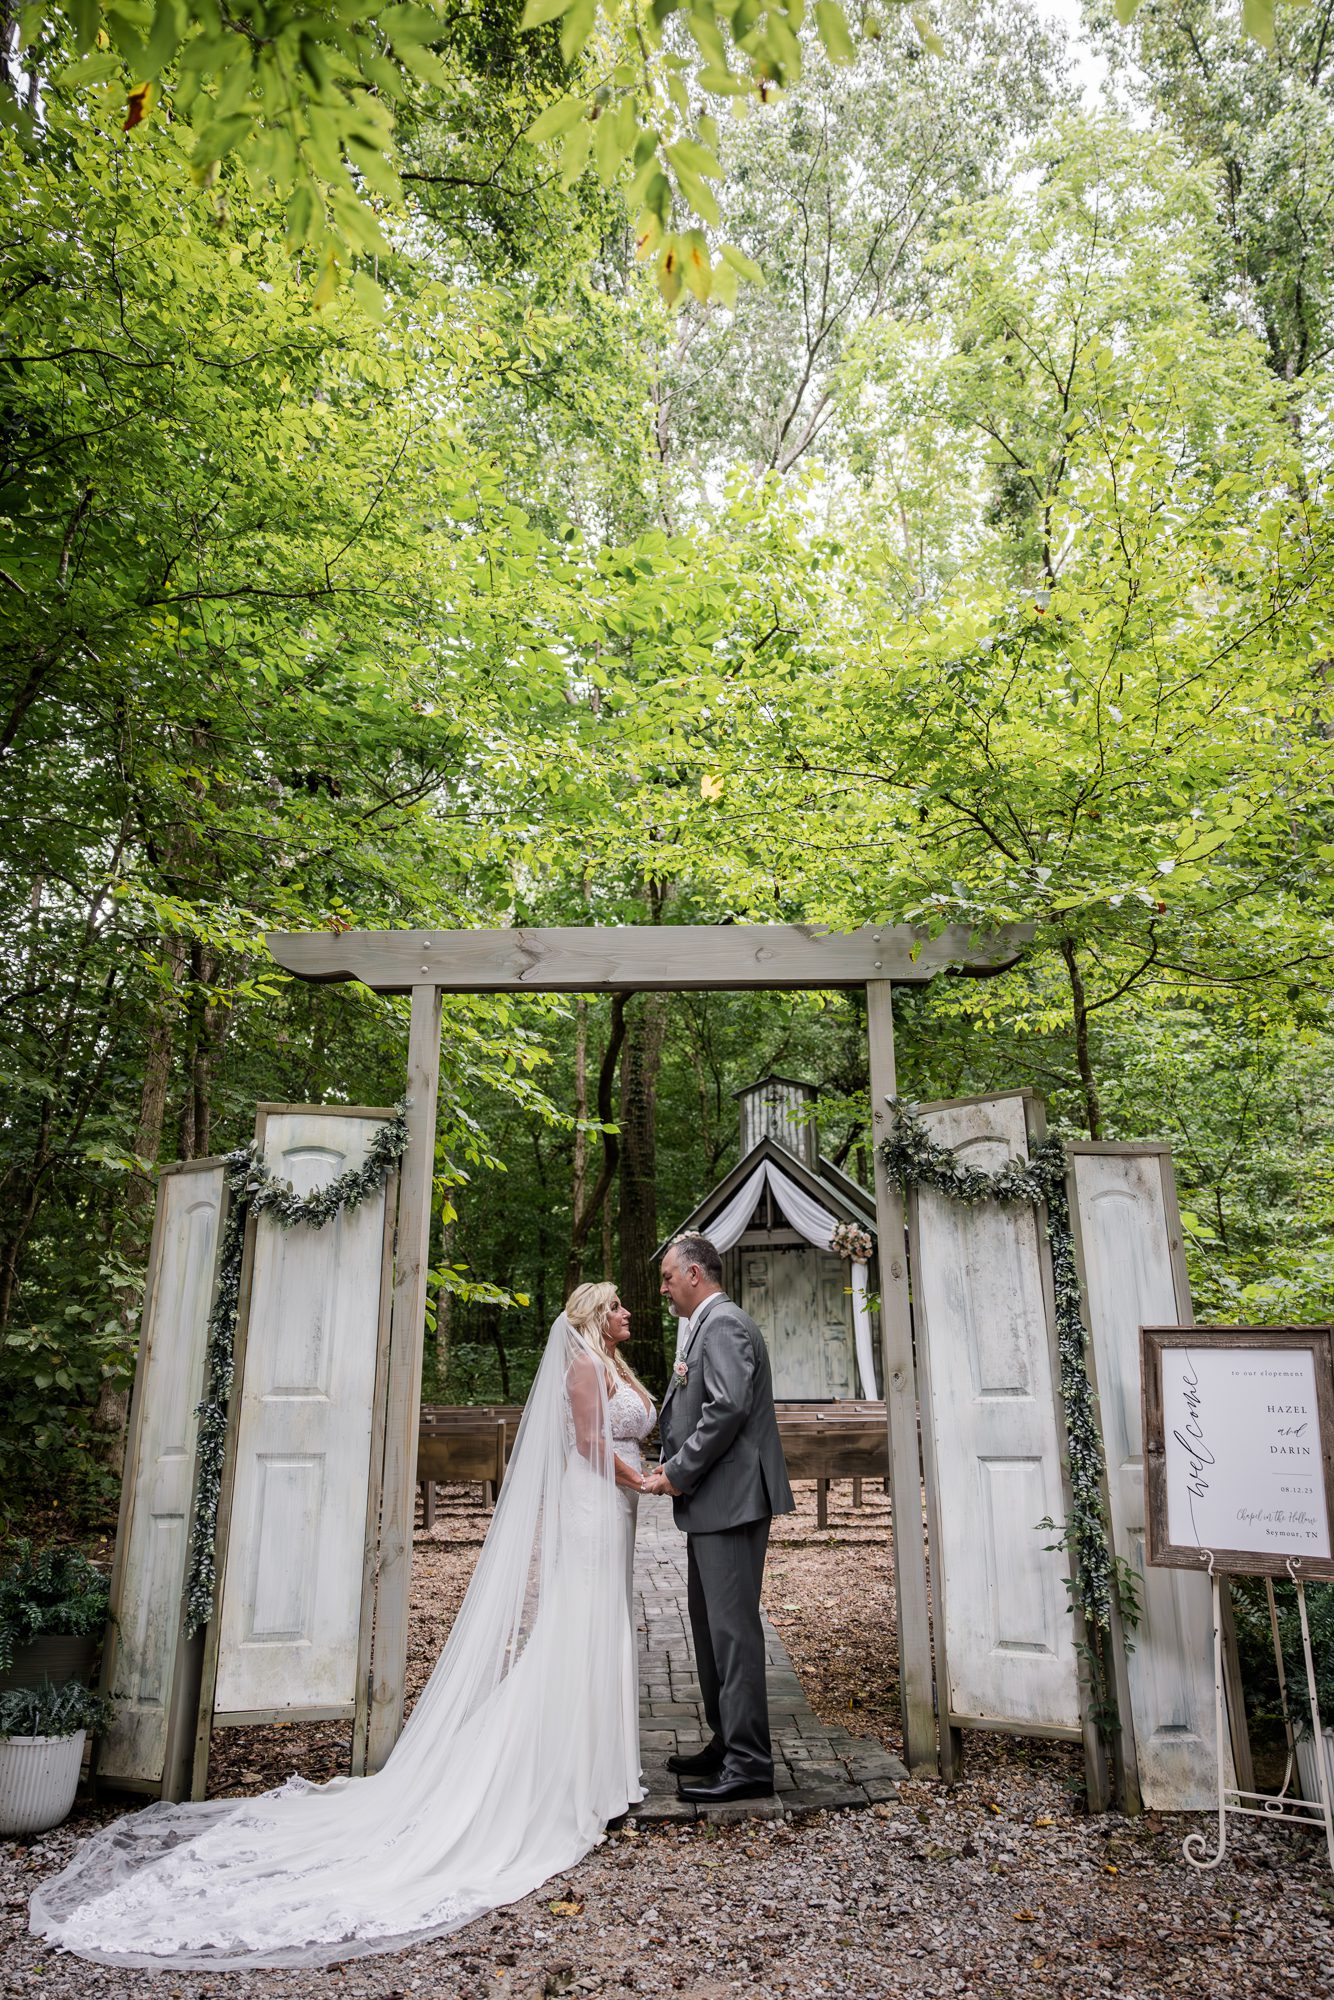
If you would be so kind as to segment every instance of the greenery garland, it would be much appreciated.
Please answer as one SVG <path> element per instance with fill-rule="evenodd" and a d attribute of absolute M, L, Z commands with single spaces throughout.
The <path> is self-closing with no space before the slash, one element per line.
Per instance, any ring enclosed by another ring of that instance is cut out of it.
<path fill-rule="evenodd" d="M 228 1414 L 234 1369 L 234 1347 L 246 1223 L 251 1215 L 271 1215 L 284 1229 L 300 1225 L 319 1229 L 375 1194 L 405 1150 L 407 1141 L 406 1102 L 375 1134 L 364 1162 L 302 1199 L 266 1165 L 255 1141 L 225 1157 L 223 1177 L 232 1197 L 220 1255 L 218 1284 L 208 1324 L 205 1394 L 197 1409 L 197 1486 L 186 1587 L 186 1634 L 193 1634 L 212 1617 L 216 1592 L 215 1543 Z"/>
<path fill-rule="evenodd" d="M 886 1167 L 903 1188 L 924 1186 L 968 1206 L 983 1202 L 1044 1204 L 1052 1265 L 1057 1339 L 1071 1491 L 1070 1517 L 1053 1545 L 1068 1549 L 1072 1557 L 1071 1598 L 1082 1614 L 1088 1639 L 1079 1648 L 1093 1680 L 1095 1718 L 1104 1732 L 1116 1722 L 1107 1677 L 1103 1639 L 1109 1631 L 1114 1596 L 1124 1625 L 1134 1627 L 1140 1616 L 1137 1573 L 1127 1562 L 1113 1558 L 1103 1491 L 1104 1457 L 1086 1359 L 1088 1338 L 1084 1323 L 1068 1198 L 1066 1153 L 1060 1140 L 1051 1136 L 1034 1149 L 1027 1163 L 1014 1158 L 993 1174 L 958 1162 L 951 1150 L 937 1143 L 901 1100 L 890 1100 L 896 1124 L 879 1148 Z M 1048 1518 L 1036 1526 L 1047 1530 L 1058 1526 Z"/>

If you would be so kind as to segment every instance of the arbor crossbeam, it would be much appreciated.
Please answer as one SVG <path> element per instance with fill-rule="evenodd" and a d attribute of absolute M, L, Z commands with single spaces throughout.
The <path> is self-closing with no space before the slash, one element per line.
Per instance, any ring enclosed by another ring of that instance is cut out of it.
<path fill-rule="evenodd" d="M 320 983 L 355 980 L 379 992 L 405 992 L 422 985 L 449 992 L 698 990 L 739 988 L 834 989 L 881 979 L 920 985 L 944 970 L 987 977 L 1016 962 L 1033 929 L 1019 924 L 985 935 L 956 924 L 935 935 L 911 925 L 868 926 L 843 934 L 822 926 L 669 925 L 322 933 L 270 933 L 266 944 L 278 964 L 301 978 Z"/>

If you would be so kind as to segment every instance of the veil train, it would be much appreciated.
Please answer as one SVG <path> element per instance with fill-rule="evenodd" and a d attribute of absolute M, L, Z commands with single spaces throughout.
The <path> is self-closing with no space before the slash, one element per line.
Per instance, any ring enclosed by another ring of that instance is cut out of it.
<path fill-rule="evenodd" d="M 562 1313 L 553 1324 L 477 1566 L 443 1652 L 381 1772 L 315 1786 L 297 1778 L 257 1798 L 157 1805 L 103 1827 L 30 1900 L 33 1932 L 91 1961 L 148 1968 L 323 1965 L 449 1933 L 575 1864 L 597 1841 L 605 1824 L 639 1797 L 623 1726 L 625 1674 L 634 1672 L 607 1394 L 602 1368 Z"/>

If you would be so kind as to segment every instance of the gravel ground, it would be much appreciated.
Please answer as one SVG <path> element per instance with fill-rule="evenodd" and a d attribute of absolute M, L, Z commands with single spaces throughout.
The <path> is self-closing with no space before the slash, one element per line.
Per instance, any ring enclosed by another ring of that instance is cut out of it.
<path fill-rule="evenodd" d="M 615 1832 L 573 1872 L 444 1942 L 313 1972 L 150 1974 L 97 1967 L 40 1949 L 26 1932 L 26 1894 L 109 1809 L 82 1805 L 66 1826 L 31 1843 L 0 1843 L 0 1993 L 156 2000 L 287 2000 L 287 1996 L 528 2000 L 559 1994 L 722 1996 L 979 1996 L 1085 1996 L 1105 1991 L 1144 2000 L 1177 1993 L 1199 2000 L 1334 1997 L 1334 1882 L 1314 1835 L 1245 1823 L 1231 1833 L 1228 1860 L 1204 1876 L 1181 1859 L 1180 1838 L 1203 1820 L 1169 1817 L 1087 1819 L 1079 1808 L 1079 1754 L 1069 1747 L 976 1736 L 960 1786 L 907 1783 L 897 1804 L 794 1821 Z M 774 1536 L 765 1599 L 817 1712 L 898 1750 L 893 1602 L 884 1499 L 868 1485 L 865 1508 L 854 1512 L 838 1488 L 828 1532 L 817 1530 L 811 1488 Z M 431 1537 L 417 1536 L 410 1686 L 419 1688 L 466 1584 L 486 1522 L 462 1491 L 450 1494 Z M 338 1769 L 346 1738 L 336 1727 L 224 1733 L 211 1790 L 259 1790 L 297 1765 L 314 1777 Z"/>

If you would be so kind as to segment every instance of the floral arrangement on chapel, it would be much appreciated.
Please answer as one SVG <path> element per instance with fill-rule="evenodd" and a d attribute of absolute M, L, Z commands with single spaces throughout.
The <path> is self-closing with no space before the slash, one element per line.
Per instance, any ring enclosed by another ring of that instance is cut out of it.
<path fill-rule="evenodd" d="M 831 1233 L 830 1248 L 834 1253 L 854 1261 L 866 1261 L 871 1257 L 873 1247 L 872 1240 L 867 1231 L 853 1222 L 836 1223 Z"/>

